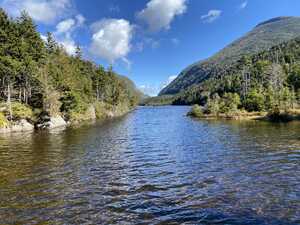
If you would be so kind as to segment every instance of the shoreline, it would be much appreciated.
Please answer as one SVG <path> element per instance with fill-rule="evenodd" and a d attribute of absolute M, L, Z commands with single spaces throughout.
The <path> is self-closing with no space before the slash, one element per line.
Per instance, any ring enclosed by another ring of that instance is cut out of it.
<path fill-rule="evenodd" d="M 284 112 L 280 112 L 280 114 L 273 115 L 266 112 L 240 113 L 232 114 L 220 114 L 216 115 L 210 114 L 198 116 L 193 115 L 190 111 L 187 115 L 187 116 L 198 119 L 209 120 L 222 120 L 243 121 L 262 121 L 274 123 L 286 123 L 296 121 L 300 121 L 300 114 L 298 113 Z"/>
<path fill-rule="evenodd" d="M 14 122 L 6 127 L 0 128 L 0 135 L 15 134 L 31 133 L 36 132 L 40 130 L 53 130 L 61 128 L 66 128 L 71 126 L 78 127 L 87 123 L 100 121 L 102 122 L 121 117 L 126 115 L 136 109 L 136 107 L 132 108 L 127 107 L 123 108 L 123 106 L 116 106 L 114 110 L 108 110 L 103 108 L 100 115 L 96 112 L 95 106 L 91 106 L 85 114 L 80 114 L 81 119 L 70 121 L 66 121 L 61 115 L 52 117 L 50 117 L 48 121 L 42 124 L 32 123 L 25 119 L 22 119 Z"/>

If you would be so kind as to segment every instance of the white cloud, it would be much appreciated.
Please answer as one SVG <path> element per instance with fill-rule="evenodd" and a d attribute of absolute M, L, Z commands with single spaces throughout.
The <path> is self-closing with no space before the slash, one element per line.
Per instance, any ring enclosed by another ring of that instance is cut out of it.
<path fill-rule="evenodd" d="M 177 78 L 177 75 L 172 75 L 174 76 L 169 76 L 167 81 L 166 81 L 161 85 L 161 89 L 165 88 L 166 87 L 173 81 Z"/>
<path fill-rule="evenodd" d="M 241 9 L 245 9 L 248 5 L 248 1 L 244 1 L 244 2 L 240 4 L 239 8 Z"/>
<path fill-rule="evenodd" d="M 214 21 L 220 17 L 222 13 L 222 11 L 220 10 L 211 10 L 205 15 L 201 16 L 201 19 L 205 21 L 206 22 L 210 23 Z"/>
<path fill-rule="evenodd" d="M 72 38 L 66 37 L 68 38 L 65 38 L 60 41 L 59 40 L 59 44 L 61 44 L 69 55 L 75 55 L 77 46 L 75 42 Z"/>
<path fill-rule="evenodd" d="M 36 21 L 48 24 L 54 23 L 56 21 L 60 18 L 66 15 L 72 8 L 71 0 L 3 0 L 1 4 L 1 7 L 8 11 L 9 14 L 13 16 L 19 16 L 21 11 L 24 10 Z"/>
<path fill-rule="evenodd" d="M 151 31 L 158 31 L 164 29 L 169 29 L 171 23 L 175 17 L 182 14 L 186 12 L 187 8 L 186 4 L 187 0 L 152 0 L 147 3 L 147 4 L 146 8 L 139 12 L 137 15 L 138 18 L 144 21 L 148 24 Z"/>
<path fill-rule="evenodd" d="M 41 39 L 45 42 L 47 41 L 47 36 L 46 36 L 42 34 L 40 34 Z"/>
<path fill-rule="evenodd" d="M 78 26 L 82 26 L 85 22 L 86 18 L 85 20 L 85 16 L 84 18 L 81 14 L 77 14 L 79 15 L 76 15 L 77 24 Z"/>
<path fill-rule="evenodd" d="M 92 42 L 90 48 L 90 52 L 95 55 L 108 61 L 111 63 L 118 59 L 125 59 L 131 49 L 131 41 L 133 33 L 134 28 L 127 20 L 121 19 L 104 19 L 91 25 L 93 33 L 92 38 Z"/>
<path fill-rule="evenodd" d="M 58 42 L 60 44 L 64 47 L 67 53 L 71 55 L 75 55 L 76 51 L 77 45 L 73 38 L 73 34 L 75 30 L 83 26 L 85 19 L 82 15 L 78 14 L 73 18 L 66 19 L 58 23 L 56 27 L 56 32 L 55 30 L 54 35 Z"/>
<path fill-rule="evenodd" d="M 143 85 L 139 86 L 139 90 L 143 92 L 145 94 L 151 96 L 157 96 L 160 91 L 167 86 L 178 77 L 175 75 L 173 76 L 168 77 L 167 81 L 162 82 L 160 85 L 152 85 L 146 84 L 148 85 Z"/>
<path fill-rule="evenodd" d="M 57 34 L 61 34 L 66 33 L 64 34 L 69 34 L 75 30 L 76 29 L 84 25 L 85 19 L 81 14 L 79 14 L 74 17 L 76 18 L 72 18 L 66 19 L 62 21 L 57 24 L 55 33 Z"/>
<path fill-rule="evenodd" d="M 68 32 L 73 28 L 75 24 L 75 20 L 73 19 L 68 19 L 64 20 L 57 24 L 56 28 L 56 32 L 59 33 L 63 33 Z"/>
<path fill-rule="evenodd" d="M 156 86 L 150 85 L 142 85 L 138 87 L 139 90 L 146 95 L 153 97 L 153 96 L 157 96 L 160 90 L 160 88 Z"/>

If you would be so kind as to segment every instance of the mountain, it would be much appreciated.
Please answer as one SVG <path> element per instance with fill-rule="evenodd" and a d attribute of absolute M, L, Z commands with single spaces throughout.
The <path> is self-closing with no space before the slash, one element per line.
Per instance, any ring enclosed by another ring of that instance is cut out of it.
<path fill-rule="evenodd" d="M 232 43 L 216 54 L 208 59 L 197 62 L 189 66 L 184 70 L 180 74 L 176 79 L 159 93 L 160 96 L 165 95 L 176 94 L 185 90 L 189 87 L 199 84 L 208 79 L 215 76 L 221 71 L 225 70 L 240 59 L 244 55 L 252 55 L 271 48 L 272 47 L 300 36 L 300 17 L 278 17 L 258 24 L 254 29 L 241 38 Z"/>

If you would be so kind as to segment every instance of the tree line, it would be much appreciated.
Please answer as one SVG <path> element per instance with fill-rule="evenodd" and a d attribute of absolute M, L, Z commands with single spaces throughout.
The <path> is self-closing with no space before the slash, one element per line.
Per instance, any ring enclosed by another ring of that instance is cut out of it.
<path fill-rule="evenodd" d="M 195 85 L 184 92 L 172 103 L 175 104 L 197 104 L 205 106 L 205 111 L 212 114 L 233 112 L 244 109 L 249 112 L 274 111 L 297 109 L 300 101 L 300 38 L 295 39 L 275 46 L 268 50 L 252 55 L 244 55 L 236 62 L 229 66 L 220 68 L 215 68 L 215 72 L 211 78 L 198 85 Z"/>
<path fill-rule="evenodd" d="M 14 120 L 15 117 L 13 108 L 31 109 L 35 115 L 42 113 L 53 115 L 61 114 L 68 119 L 74 115 L 84 113 L 90 105 L 96 102 L 100 102 L 111 107 L 122 105 L 133 107 L 138 103 L 140 94 L 136 89 L 133 83 L 129 80 L 116 74 L 111 67 L 106 70 L 103 67 L 82 58 L 82 52 L 78 46 L 74 57 L 67 54 L 64 48 L 55 41 L 51 33 L 47 33 L 47 40 L 43 41 L 33 21 L 26 12 L 22 12 L 19 18 L 14 19 L 9 17 L 3 9 L 0 10 L 0 100 L 2 111 L 6 116 L 8 120 Z"/>

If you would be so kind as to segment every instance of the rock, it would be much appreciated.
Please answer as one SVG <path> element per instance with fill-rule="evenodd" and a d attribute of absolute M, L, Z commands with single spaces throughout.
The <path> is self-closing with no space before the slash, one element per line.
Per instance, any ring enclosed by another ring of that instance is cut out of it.
<path fill-rule="evenodd" d="M 60 116 L 56 116 L 58 117 L 50 117 L 50 121 L 45 124 L 47 128 L 51 129 L 65 126 L 67 125 L 66 121 Z"/>
<path fill-rule="evenodd" d="M 108 111 L 107 114 L 108 117 L 111 118 L 115 117 L 115 115 L 112 111 Z"/>
<path fill-rule="evenodd" d="M 67 125 L 67 122 L 60 116 L 52 117 L 46 116 L 48 115 L 43 115 L 40 119 L 36 126 L 39 129 L 52 129 L 65 126 Z"/>
<path fill-rule="evenodd" d="M 23 132 L 34 131 L 34 126 L 26 120 L 24 119 L 23 119 L 19 121 L 14 124 L 10 127 L 2 128 L 0 129 L 0 133 Z"/>

